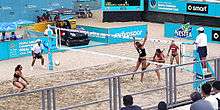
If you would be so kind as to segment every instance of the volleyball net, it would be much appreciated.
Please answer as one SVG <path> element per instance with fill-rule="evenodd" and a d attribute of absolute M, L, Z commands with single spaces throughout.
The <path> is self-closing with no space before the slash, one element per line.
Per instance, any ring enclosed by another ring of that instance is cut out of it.
<path fill-rule="evenodd" d="M 109 40 L 115 38 L 117 41 L 117 43 L 128 42 L 129 42 L 133 41 L 133 37 L 135 37 L 135 39 L 139 41 L 144 39 L 145 38 L 136 37 L 137 35 L 136 33 L 132 33 L 126 34 L 123 36 L 122 36 L 119 34 L 109 34 L 96 32 L 92 32 L 84 30 L 77 30 L 61 28 L 58 28 L 54 26 L 49 26 L 49 28 L 53 30 L 54 34 L 56 37 L 56 45 L 58 49 L 67 50 L 74 50 L 74 48 L 65 46 L 62 45 L 62 33 L 69 33 L 69 34 L 73 33 L 78 33 L 83 34 L 89 37 L 89 40 L 90 38 L 95 36 L 98 37 L 94 40 L 100 39 L 98 40 L 105 44 L 111 44 Z M 147 57 L 152 57 L 155 52 L 156 49 L 159 48 L 164 51 L 165 56 L 173 39 L 167 40 L 148 38 L 147 37 L 147 42 L 146 47 L 145 47 L 148 52 L 147 53 Z M 193 58 L 192 45 L 188 45 L 191 43 L 187 43 L 179 41 L 175 41 L 175 43 L 179 48 L 178 54 L 179 53 L 180 64 L 186 63 L 188 61 L 193 61 Z M 149 63 L 164 65 L 168 66 L 171 64 L 169 63 L 160 63 L 149 61 Z M 123 54 L 127 57 L 123 57 L 123 59 L 134 60 L 136 60 L 136 57 L 135 59 L 133 55 L 132 58 L 127 55 Z M 126 52 L 127 51 L 131 51 L 130 49 L 126 49 L 126 50 L 120 50 L 120 52 L 126 53 Z M 114 55 L 109 55 L 112 57 L 117 57 Z M 191 49 L 190 51 L 186 51 L 187 49 Z M 132 51 L 136 49 L 134 49 L 132 48 Z M 121 58 L 119 54 L 118 56 L 120 58 Z M 131 52 L 127 52 L 128 53 L 130 53 Z M 72 36 L 74 36 L 73 34 Z M 120 48 L 119 46 L 118 48 Z M 117 48 L 116 50 L 118 50 Z M 100 40 L 101 39 L 103 40 Z M 190 46 L 192 47 L 189 47 Z"/>

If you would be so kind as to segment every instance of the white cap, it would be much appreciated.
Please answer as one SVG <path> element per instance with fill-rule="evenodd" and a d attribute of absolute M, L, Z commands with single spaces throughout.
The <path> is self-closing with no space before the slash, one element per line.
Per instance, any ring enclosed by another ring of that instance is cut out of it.
<path fill-rule="evenodd" d="M 202 27 L 200 27 L 196 30 L 200 31 L 204 31 L 204 28 Z"/>
<path fill-rule="evenodd" d="M 35 41 L 36 43 L 41 42 L 41 41 L 42 40 L 38 39 Z"/>

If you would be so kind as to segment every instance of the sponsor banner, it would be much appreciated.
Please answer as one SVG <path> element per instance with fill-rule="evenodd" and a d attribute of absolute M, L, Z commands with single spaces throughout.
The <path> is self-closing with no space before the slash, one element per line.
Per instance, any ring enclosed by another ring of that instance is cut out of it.
<path fill-rule="evenodd" d="M 204 4 L 199 4 L 191 3 L 187 3 L 187 8 L 186 6 L 187 10 L 186 8 L 187 12 L 197 13 L 201 13 L 208 14 L 208 8 L 209 10 L 208 6 L 210 5 Z"/>
<path fill-rule="evenodd" d="M 167 1 L 161 0 L 149 0 L 148 5 L 148 10 L 151 11 L 157 11 L 161 12 L 176 13 L 183 12 L 184 10 L 183 6 L 184 7 L 185 7 L 184 4 L 184 2 L 178 1 L 173 1 L 165 0 Z"/>
<path fill-rule="evenodd" d="M 111 36 L 110 35 L 109 43 L 127 42 L 132 41 L 133 41 L 133 38 L 131 37 L 136 37 L 138 39 L 142 39 L 146 36 L 147 32 L 147 25 L 139 25 L 135 26 L 131 26 L 118 28 L 110 28 L 108 31 L 108 32 Z"/>
<path fill-rule="evenodd" d="M 115 6 L 111 5 L 113 6 L 106 5 L 106 3 L 107 5 L 106 0 L 103 0 L 101 1 L 102 5 L 102 11 L 144 11 L 144 0 L 139 0 L 140 4 L 139 6 L 126 6 L 126 2 L 125 4 L 121 4 L 121 6 Z"/>
<path fill-rule="evenodd" d="M 48 51 L 48 38 L 46 37 L 43 37 L 39 38 L 34 38 L 19 40 L 3 42 L 0 43 L 0 49 L 3 48 L 4 48 L 2 52 L 1 51 L 0 60 L 4 60 L 12 58 L 16 58 L 25 56 L 29 56 L 33 55 L 31 54 L 33 45 L 37 44 L 35 43 L 36 39 L 40 39 L 41 40 L 44 47 L 44 53 L 47 53 Z M 54 39 L 52 40 L 51 41 L 51 51 L 56 51 L 57 49 L 56 44 L 56 40 Z"/>
<path fill-rule="evenodd" d="M 165 23 L 165 30 L 164 34 L 166 34 L 163 36 L 171 38 L 182 38 L 191 40 L 195 40 L 198 34 L 197 28 L 198 30 L 199 26 L 186 24 L 172 23 Z M 205 31 L 205 35 L 206 33 L 208 38 L 207 37 L 208 42 L 220 44 L 220 28 L 206 27 L 204 27 Z M 186 27 L 184 28 L 188 28 L 189 29 L 185 29 L 188 31 L 183 31 L 184 29 L 180 31 L 178 31 L 184 27 L 185 25 Z"/>
<path fill-rule="evenodd" d="M 207 16 L 220 17 L 220 11 L 216 11 L 216 10 L 220 10 L 220 3 L 208 2 L 201 2 L 191 1 L 173 0 L 165 0 L 167 1 L 161 0 L 149 0 L 148 5 L 148 10 L 151 11 L 164 12 L 169 13 L 186 14 L 194 15 Z"/>
<path fill-rule="evenodd" d="M 138 39 L 142 39 L 146 36 L 147 32 L 147 25 L 139 25 L 135 26 L 120 27 L 116 28 L 102 28 L 87 26 L 79 26 L 79 28 L 84 29 L 84 30 L 89 32 L 89 37 L 94 41 L 96 41 L 104 43 L 109 43 L 109 44 L 125 42 L 131 41 L 134 39 L 131 37 L 136 37 Z"/>
<path fill-rule="evenodd" d="M 220 42 L 220 30 L 212 30 L 212 39 L 213 41 L 217 41 Z"/>
<path fill-rule="evenodd" d="M 179 28 L 175 30 L 175 37 L 180 38 L 192 38 L 192 26 L 191 28 L 190 23 L 185 23 L 187 24 L 184 24 Z"/>

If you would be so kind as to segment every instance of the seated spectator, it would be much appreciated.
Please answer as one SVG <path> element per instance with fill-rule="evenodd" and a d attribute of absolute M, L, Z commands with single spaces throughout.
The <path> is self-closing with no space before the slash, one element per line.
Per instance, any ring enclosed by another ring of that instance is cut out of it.
<path fill-rule="evenodd" d="M 60 21 L 60 17 L 58 13 L 54 18 L 54 20 L 55 22 Z"/>
<path fill-rule="evenodd" d="M 190 110 L 214 110 L 211 104 L 207 101 L 202 99 L 202 97 L 200 93 L 199 92 L 195 92 L 190 95 L 191 99 L 193 102 L 191 106 L 190 105 Z"/>
<path fill-rule="evenodd" d="M 167 104 L 163 101 L 162 101 L 160 102 L 159 102 L 158 106 L 158 110 L 168 110 Z"/>
<path fill-rule="evenodd" d="M 202 97 L 200 93 L 198 92 L 193 92 L 190 96 L 191 100 L 194 102 L 195 102 L 202 99 Z"/>
<path fill-rule="evenodd" d="M 42 18 L 41 16 L 42 20 L 43 21 L 47 21 L 47 18 L 46 13 L 43 13 Z"/>
<path fill-rule="evenodd" d="M 10 40 L 17 40 L 17 38 L 15 32 L 13 32 L 12 31 Z"/>
<path fill-rule="evenodd" d="M 86 14 L 84 8 L 83 9 L 82 4 L 79 5 L 78 13 L 78 17 L 81 18 L 85 18 L 86 16 Z"/>
<path fill-rule="evenodd" d="M 37 23 L 42 22 L 42 20 L 40 16 L 37 16 Z"/>
<path fill-rule="evenodd" d="M 220 99 L 220 81 L 214 81 L 212 85 L 213 89 L 213 91 L 215 94 L 215 96 L 219 96 Z"/>
<path fill-rule="evenodd" d="M 93 15 L 89 6 L 90 5 L 86 5 L 85 12 L 86 10 L 87 17 L 91 18 Z"/>
<path fill-rule="evenodd" d="M 6 32 L 2 32 L 1 39 L 1 41 L 5 41 L 6 39 Z"/>
<path fill-rule="evenodd" d="M 216 98 L 218 102 L 218 110 L 220 109 L 220 81 L 216 81 L 212 84 L 213 90 L 214 94 L 215 92 L 214 98 Z"/>
<path fill-rule="evenodd" d="M 68 20 L 64 20 L 64 23 L 63 28 L 67 29 L 71 29 L 71 25 L 69 21 Z"/>
<path fill-rule="evenodd" d="M 50 12 L 46 12 L 46 21 L 51 21 L 51 17 L 49 13 Z"/>
<path fill-rule="evenodd" d="M 123 97 L 123 103 L 125 107 L 123 107 L 119 110 L 142 110 L 141 107 L 137 106 L 138 105 L 133 105 L 133 97 L 131 95 L 127 95 Z"/>
<path fill-rule="evenodd" d="M 210 95 L 212 87 L 211 86 L 209 83 L 206 83 L 202 85 L 202 95 L 206 98 L 204 100 L 208 101 L 212 106 L 215 110 L 219 109 L 218 108 L 218 102 L 216 98 L 212 95 Z"/>

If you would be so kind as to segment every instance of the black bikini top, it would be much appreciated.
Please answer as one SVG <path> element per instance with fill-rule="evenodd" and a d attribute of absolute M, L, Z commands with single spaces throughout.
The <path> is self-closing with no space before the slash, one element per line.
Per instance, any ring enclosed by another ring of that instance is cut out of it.
<path fill-rule="evenodd" d="M 14 74 L 15 79 L 16 78 L 20 78 L 20 76 L 15 73 Z"/>
<path fill-rule="evenodd" d="M 146 56 L 146 52 L 144 47 L 143 49 L 136 48 L 139 54 L 139 57 L 145 57 Z"/>

